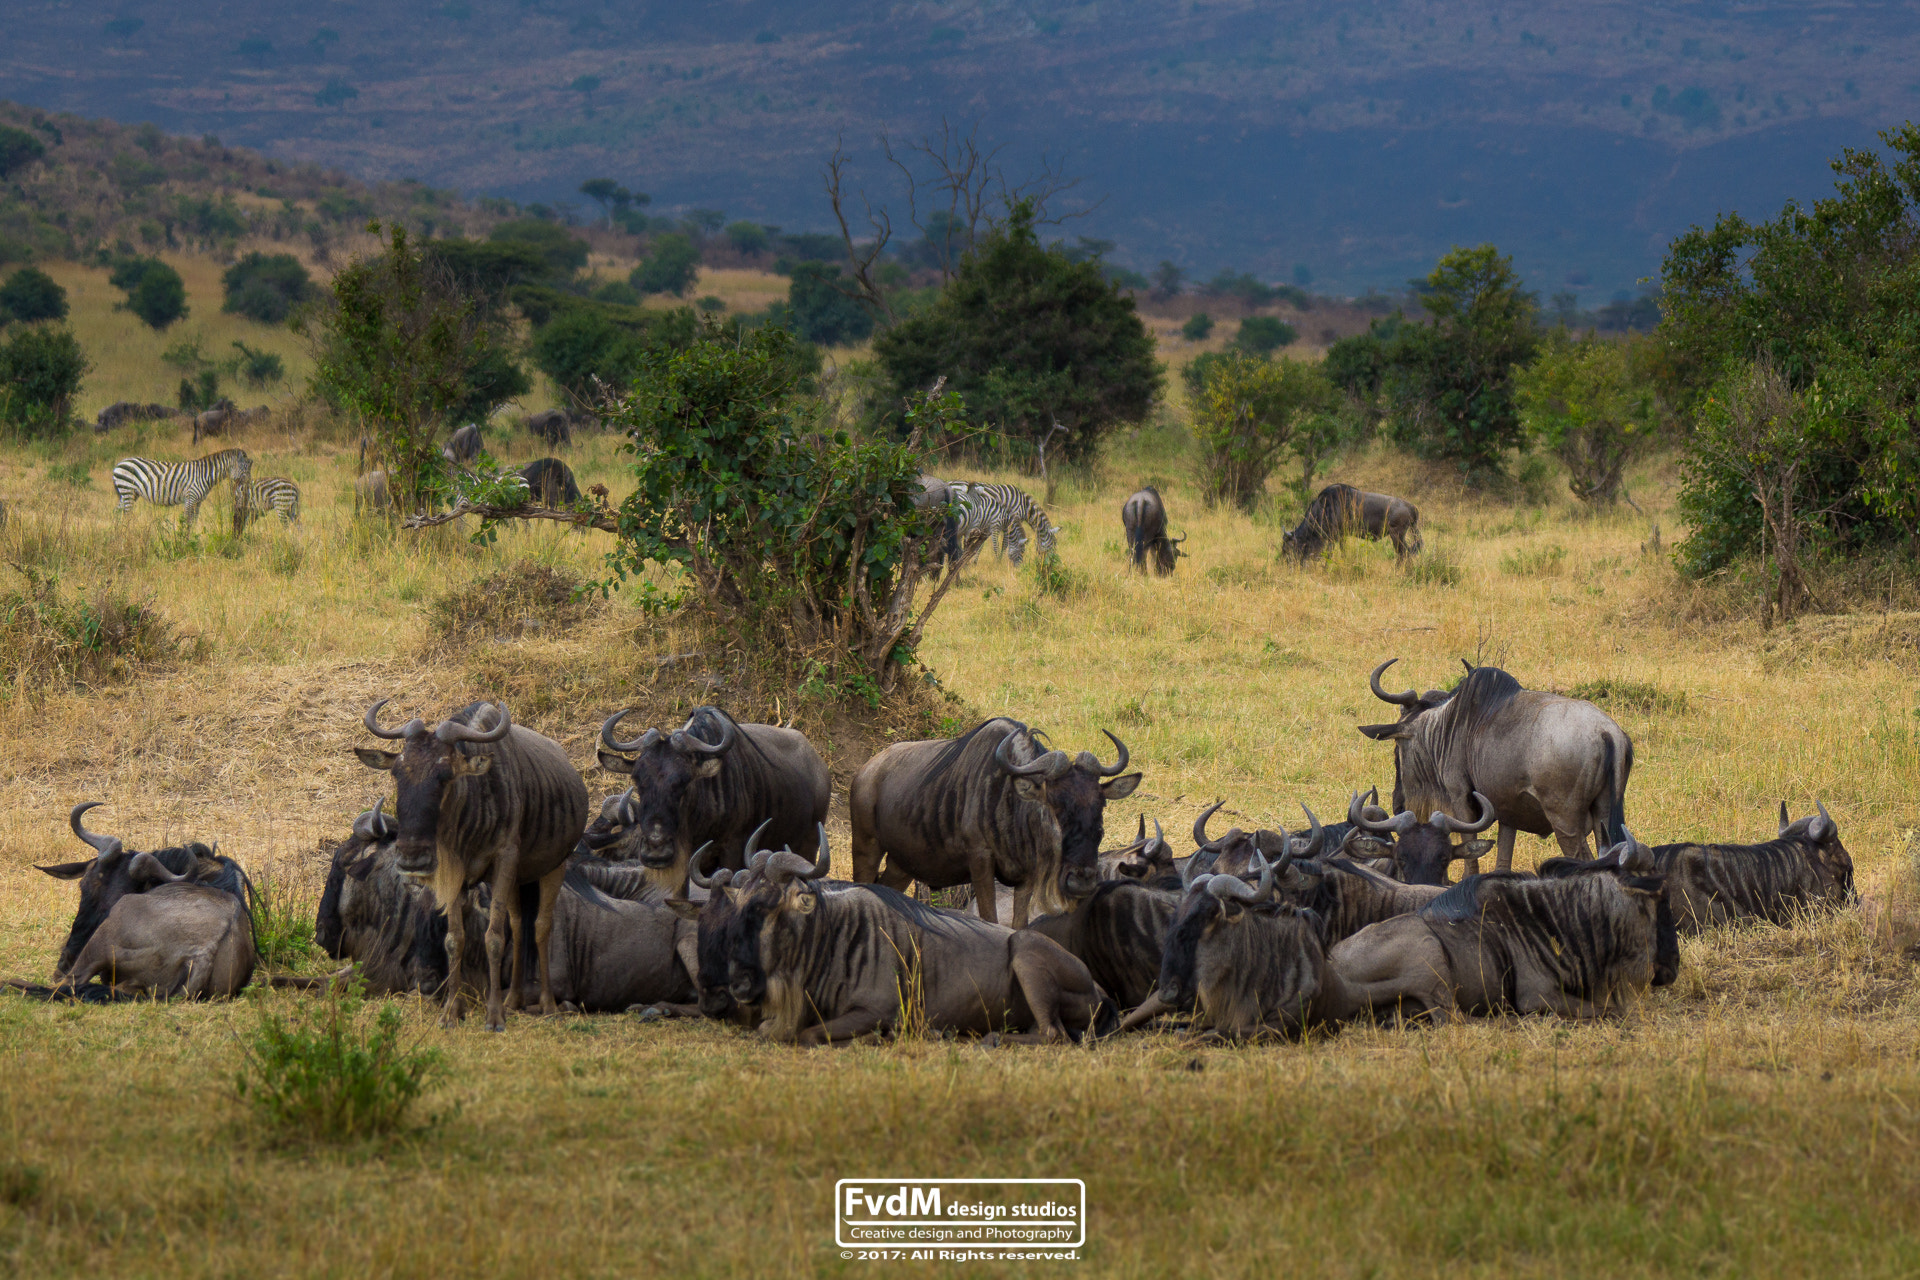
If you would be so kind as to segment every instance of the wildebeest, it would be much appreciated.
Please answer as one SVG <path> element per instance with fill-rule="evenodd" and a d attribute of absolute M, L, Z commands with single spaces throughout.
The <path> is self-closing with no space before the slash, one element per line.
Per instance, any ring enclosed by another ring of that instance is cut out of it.
<path fill-rule="evenodd" d="M 570 416 L 565 410 L 555 408 L 530 415 L 526 424 L 529 432 L 551 446 L 563 446 L 572 444 L 572 428 Z"/>
<path fill-rule="evenodd" d="M 616 725 L 634 709 L 620 710 L 602 724 L 600 767 L 631 779 L 633 789 L 631 835 L 621 851 L 637 857 L 663 892 L 680 893 L 686 883 L 688 859 L 694 848 L 711 841 L 722 850 L 721 865 L 738 868 L 747 835 L 768 820 L 767 843 L 788 846 L 809 857 L 814 853 L 815 830 L 827 815 L 831 786 L 828 769 L 804 734 L 778 725 L 741 724 L 717 706 L 697 707 L 681 729 L 664 734 L 653 728 L 625 743 L 613 737 Z"/>
<path fill-rule="evenodd" d="M 1210 817 L 1225 804 L 1220 801 L 1202 811 L 1195 821 L 1192 832 L 1197 851 L 1178 867 L 1182 886 L 1195 875 L 1202 873 L 1222 873 L 1242 877 L 1249 874 L 1256 852 L 1270 861 L 1283 854 L 1306 858 L 1319 857 L 1325 842 L 1325 830 L 1311 810 L 1301 805 L 1309 824 L 1304 834 L 1264 829 L 1248 832 L 1236 827 L 1220 836 L 1209 838 L 1207 828 Z"/>
<path fill-rule="evenodd" d="M 356 817 L 350 838 L 335 846 L 315 920 L 314 940 L 331 958 L 352 961 L 354 974 L 372 995 L 418 992 L 429 997 L 443 994 L 449 970 L 446 912 L 438 909 L 430 889 L 400 869 L 395 848 L 399 825 L 382 810 L 383 800 Z M 486 982 L 485 917 L 469 892 L 459 898 L 465 940 L 460 969 L 463 982 L 478 989 Z"/>
<path fill-rule="evenodd" d="M 1279 891 L 1280 897 L 1300 908 L 1313 911 L 1319 920 L 1322 939 L 1330 946 L 1375 923 L 1419 911 L 1447 890 L 1441 885 L 1401 883 L 1343 856 L 1295 860 Z"/>
<path fill-rule="evenodd" d="M 918 510 L 939 510 L 942 514 L 942 523 L 937 543 L 939 553 L 933 562 L 941 565 L 959 562 L 962 551 L 959 535 L 960 518 L 954 507 L 952 488 L 948 482 L 939 478 L 923 474 L 920 478 L 921 493 L 912 500 Z"/>
<path fill-rule="evenodd" d="M 1436 808 L 1424 823 L 1411 811 L 1403 811 L 1389 818 L 1376 818 L 1366 811 L 1357 792 L 1350 801 L 1349 822 L 1359 831 L 1393 840 L 1389 849 L 1396 879 L 1411 885 L 1446 885 L 1450 863 L 1458 859 L 1473 862 L 1493 846 L 1489 841 L 1468 838 L 1456 846 L 1452 841 L 1454 835 L 1473 836 L 1485 830 L 1495 822 L 1495 809 L 1483 794 L 1475 790 L 1471 796 L 1478 817 L 1472 822 L 1461 821 Z"/>
<path fill-rule="evenodd" d="M 1424 544 L 1418 529 L 1419 512 L 1413 505 L 1395 496 L 1361 491 L 1349 485 L 1337 483 L 1326 486 L 1308 507 L 1299 526 L 1283 535 L 1282 553 L 1304 560 L 1320 555 L 1331 545 L 1338 546 L 1350 534 L 1373 540 L 1386 536 L 1393 544 L 1398 560 L 1419 552 Z"/>
<path fill-rule="evenodd" d="M 491 888 L 491 907 L 486 939 L 488 958 L 487 1029 L 505 1030 L 500 967 L 507 943 L 508 922 L 520 883 L 539 882 L 534 938 L 539 963 L 542 1013 L 554 1014 L 548 947 L 553 907 L 566 871 L 565 861 L 587 824 L 588 797 L 584 783 L 557 742 L 512 723 L 505 706 L 476 701 L 430 730 L 416 717 L 398 730 L 383 730 L 376 719 L 384 698 L 367 710 L 362 722 L 373 736 L 405 743 L 399 753 L 356 747 L 355 754 L 368 767 L 392 772 L 396 784 L 397 852 L 400 869 L 417 874 L 431 872 L 435 900 L 447 908 L 447 953 L 454 964 L 464 948 L 464 922 L 455 906 L 469 885 L 485 880 Z M 450 985 L 442 1024 L 456 1025 L 463 1009 L 460 984 Z M 522 992 L 517 950 L 509 1007 L 520 1008 Z"/>
<path fill-rule="evenodd" d="M 1442 893 L 1417 913 L 1372 925 L 1331 948 L 1328 962 L 1345 986 L 1345 996 L 1363 1008 L 1447 1021 L 1456 1014 L 1553 1013 L 1575 1019 L 1619 1015 L 1630 999 L 1674 978 L 1679 944 L 1665 902 L 1665 884 L 1648 849 L 1629 838 L 1594 860 L 1553 858 L 1538 877 L 1506 872 L 1470 877 Z"/>
<path fill-rule="evenodd" d="M 1165 940 L 1180 901 L 1180 892 L 1152 886 L 1130 877 L 1104 880 L 1092 894 L 1073 903 L 1065 913 L 1040 916 L 1027 926 L 1029 931 L 1045 935 L 1081 961 L 1102 989 L 1113 996 L 1123 1011 L 1140 1006 L 1152 995 L 1158 980 Z"/>
<path fill-rule="evenodd" d="M 580 500 L 581 492 L 569 467 L 559 459 L 549 457 L 534 460 L 519 469 L 518 473 L 527 486 L 534 500 L 547 507 L 571 506 Z"/>
<path fill-rule="evenodd" d="M 80 880 L 81 900 L 56 968 L 62 994 L 74 994 L 98 975 L 112 988 L 191 998 L 234 995 L 250 981 L 256 963 L 251 912 L 252 886 L 236 863 L 197 843 L 150 853 L 126 850 L 121 839 L 93 834 L 82 825 L 81 816 L 101 801 L 74 806 L 69 825 L 79 839 L 97 851 L 94 859 L 38 869 L 57 878 Z"/>
<path fill-rule="evenodd" d="M 145 404 L 121 401 L 102 408 L 93 427 L 96 434 L 103 434 L 125 423 L 148 421 L 175 417 L 179 412 L 165 405 L 153 403 Z"/>
<path fill-rule="evenodd" d="M 1777 925 L 1791 925 L 1797 912 L 1815 905 L 1841 906 L 1856 901 L 1852 861 L 1824 804 L 1817 802 L 1817 814 L 1791 822 L 1784 800 L 1780 806 L 1778 838 L 1752 845 L 1678 843 L 1652 847 L 1652 855 L 1666 882 L 1678 928 L 1689 933 L 1747 918 L 1760 918 Z"/>
<path fill-rule="evenodd" d="M 469 423 L 452 432 L 447 442 L 441 449 L 441 455 L 449 462 L 462 467 L 478 458 L 483 446 L 482 435 L 478 425 Z"/>
<path fill-rule="evenodd" d="M 898 890 L 916 879 L 936 889 L 971 881 L 981 916 L 991 918 L 995 879 L 1016 889 L 1013 926 L 1024 926 L 1035 910 L 1048 914 L 1095 890 L 1105 802 L 1131 796 L 1142 775 L 1121 775 L 1129 759 L 1125 744 L 1108 732 L 1119 753 L 1116 765 L 1107 768 L 1089 751 L 1072 758 L 1060 750 L 1041 751 L 1033 733 L 1020 722 L 995 717 L 956 739 L 896 743 L 877 754 L 857 773 L 850 788 L 854 881 L 868 884 L 882 877 L 881 860 L 886 859 L 885 882 Z"/>
<path fill-rule="evenodd" d="M 1633 762 L 1633 743 L 1619 725 L 1592 703 L 1548 692 L 1525 690 L 1514 677 L 1496 667 L 1471 667 L 1455 691 L 1386 693 L 1379 679 L 1395 658 L 1374 669 L 1369 683 L 1377 699 L 1403 708 L 1397 723 L 1358 726 L 1366 737 L 1395 743 L 1394 811 L 1410 810 L 1422 821 L 1437 809 L 1456 815 L 1467 813 L 1473 792 L 1485 793 L 1500 823 L 1497 870 L 1510 870 L 1516 831 L 1555 836 L 1565 856 L 1586 857 L 1588 834 L 1595 838 L 1595 849 L 1615 843 L 1623 826 L 1624 798 Z"/>
<path fill-rule="evenodd" d="M 223 432 L 236 412 L 236 407 L 231 400 L 223 397 L 208 409 L 192 416 L 192 442 L 197 444 L 203 439 Z"/>
<path fill-rule="evenodd" d="M 1127 538 L 1129 556 L 1133 566 L 1144 570 L 1149 556 L 1153 558 L 1154 570 L 1161 575 L 1171 574 L 1177 566 L 1177 558 L 1184 553 L 1177 548 L 1186 538 L 1170 539 L 1167 530 L 1167 515 L 1163 499 L 1156 488 L 1149 486 L 1136 491 L 1123 504 L 1122 519 Z"/>
<path fill-rule="evenodd" d="M 771 856 L 761 879 L 740 906 L 731 983 L 735 999 L 763 1006 L 762 1036 L 803 1045 L 845 1044 L 870 1033 L 898 1030 L 904 1022 L 918 1022 L 927 1029 L 1050 1042 L 1108 1028 L 1114 1020 L 1113 1005 L 1083 964 L 1046 937 L 918 903 L 887 887 L 864 883 L 838 892 L 824 892 L 815 885 L 827 872 L 829 857 L 824 829 L 820 830 L 817 861 L 784 850 Z"/>
<path fill-rule="evenodd" d="M 1145 817 L 1141 814 L 1135 839 L 1125 846 L 1100 852 L 1095 863 L 1097 881 L 1101 884 L 1114 880 L 1143 881 L 1174 873 L 1174 857 L 1157 820 L 1154 835 L 1148 836 L 1145 831 Z M 1013 888 L 996 880 L 994 909 L 991 915 L 981 912 L 983 917 L 1011 926 L 1014 918 L 1016 892 Z M 965 910 L 974 907 L 973 889 L 970 882 L 954 887 L 948 901 L 940 904 L 950 909 Z"/>
<path fill-rule="evenodd" d="M 359 476 L 355 481 L 355 511 L 365 508 L 374 511 L 384 513 L 390 510 L 391 503 L 387 473 L 383 470 L 374 470 Z"/>

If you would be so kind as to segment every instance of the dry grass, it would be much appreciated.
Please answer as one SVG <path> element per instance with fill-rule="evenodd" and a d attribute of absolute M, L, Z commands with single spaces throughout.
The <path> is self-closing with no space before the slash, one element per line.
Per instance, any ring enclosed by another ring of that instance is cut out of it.
<path fill-rule="evenodd" d="M 0 997 L 0 1256 L 19 1274 L 490 1273 L 792 1274 L 853 1271 L 830 1242 L 833 1179 L 871 1174 L 1086 1177 L 1092 1214 L 1086 1260 L 1103 1275 L 1269 1274 L 1277 1263 L 1311 1274 L 1911 1274 L 1920 1264 L 1913 1197 L 1920 1014 L 1910 950 L 1920 895 L 1908 842 L 1917 747 L 1912 644 L 1846 640 L 1866 625 L 1815 619 L 1764 638 L 1750 622 L 1679 619 L 1668 565 L 1638 552 L 1646 527 L 1628 516 L 1582 519 L 1565 504 L 1521 510 L 1461 494 L 1391 456 L 1354 459 L 1333 477 L 1403 493 L 1421 506 L 1428 550 L 1458 566 L 1457 582 L 1414 580 L 1379 545 L 1357 544 L 1306 570 L 1276 560 L 1282 503 L 1258 520 L 1199 508 L 1175 431 L 1126 440 L 1091 484 L 1063 483 L 1055 513 L 1075 591 L 1053 596 L 988 555 L 944 604 L 921 655 L 962 702 L 941 715 L 1020 714 L 1073 751 L 1122 733 L 1147 781 L 1108 821 L 1118 831 L 1143 810 L 1177 833 L 1216 795 L 1246 822 L 1297 822 L 1302 799 L 1331 820 L 1352 788 L 1391 781 L 1387 752 L 1351 727 L 1389 717 L 1365 690 L 1368 667 L 1398 654 L 1397 687 L 1439 685 L 1467 658 L 1501 662 L 1534 687 L 1604 687 L 1638 748 L 1628 816 L 1644 839 L 1761 838 L 1781 796 L 1800 814 L 1823 797 L 1853 851 L 1868 907 L 1787 930 L 1733 930 L 1687 942 L 1681 983 L 1607 1026 L 1515 1019 L 1413 1033 L 1360 1029 L 1294 1046 L 1197 1050 L 1160 1035 L 1081 1049 L 993 1049 L 929 1039 L 815 1054 L 774 1047 L 718 1025 L 516 1018 L 505 1036 L 438 1031 L 428 1010 L 406 1003 L 409 1033 L 448 1053 L 425 1130 L 345 1149 L 287 1147 L 246 1119 L 226 1084 L 239 1061 L 236 1033 L 300 996 L 257 990 L 237 1005 L 65 1009 Z M 108 689 L 0 701 L 0 972 L 44 978 L 71 916 L 73 891 L 30 865 L 75 856 L 66 806 L 102 797 L 93 822 L 136 845 L 214 837 L 293 903 L 318 889 L 321 846 L 382 788 L 348 753 L 370 700 L 429 715 L 494 695 L 590 769 L 599 718 L 632 702 L 655 724 L 716 697 L 748 716 L 800 715 L 844 779 L 878 740 L 917 732 L 913 715 L 857 724 L 755 682 L 755 656 L 694 618 L 648 621 L 627 593 L 561 627 L 482 627 L 461 645 L 437 645 L 429 604 L 522 562 L 592 578 L 605 542 L 549 526 L 507 530 L 493 549 L 353 521 L 348 447 L 276 425 L 243 437 L 260 474 L 289 474 L 307 490 L 300 527 L 265 521 L 233 540 L 210 503 L 197 550 L 165 538 L 171 511 L 113 520 L 105 470 L 131 439 L 0 453 L 5 557 L 55 568 L 77 593 L 111 582 L 208 647 L 202 660 Z M 1117 508 L 1147 478 L 1159 483 L 1192 557 L 1164 581 L 1126 572 Z M 567 455 L 583 483 L 620 481 L 611 441 L 589 436 Z M 1650 465 L 1632 489 L 1665 522 L 1667 470 Z M 1501 561 L 1564 547 L 1552 574 L 1506 573 Z M 171 427 L 140 437 L 160 457 L 191 452 Z M 494 444 L 514 461 L 545 451 L 523 435 Z M 1789 664 L 1763 646 L 1802 636 Z"/>

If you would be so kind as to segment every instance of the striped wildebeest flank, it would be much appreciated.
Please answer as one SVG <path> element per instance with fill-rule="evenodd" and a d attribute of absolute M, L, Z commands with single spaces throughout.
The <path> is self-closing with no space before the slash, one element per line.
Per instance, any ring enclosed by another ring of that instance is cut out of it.
<path fill-rule="evenodd" d="M 570 468 L 562 460 L 549 457 L 534 460 L 517 470 L 534 500 L 547 507 L 571 506 L 581 499 L 581 491 Z"/>
<path fill-rule="evenodd" d="M 277 512 L 286 523 L 295 523 L 299 520 L 300 490 L 293 481 L 279 477 L 265 477 L 235 483 L 235 528 L 242 528 L 254 518 L 266 515 L 270 511 Z"/>
<path fill-rule="evenodd" d="M 961 558 L 960 519 L 955 506 L 953 488 L 946 480 L 923 474 L 919 477 L 921 492 L 912 501 L 917 510 L 939 510 L 942 514 L 942 522 L 936 543 L 938 554 L 930 558 L 932 563 L 939 565 L 958 562 Z"/>
<path fill-rule="evenodd" d="M 668 894 L 683 893 L 691 851 L 710 840 L 722 850 L 720 865 L 740 868 L 747 835 L 769 820 L 767 839 L 811 857 L 817 828 L 826 818 L 832 785 L 827 767 L 803 733 L 776 725 L 740 723 L 717 706 L 697 707 L 681 729 L 665 733 L 651 727 L 638 738 L 621 742 L 613 732 L 632 707 L 612 715 L 601 725 L 599 763 L 604 770 L 630 778 L 633 791 L 631 837 L 617 849 L 625 857 L 637 856 L 656 884 Z"/>
<path fill-rule="evenodd" d="M 251 460 L 243 449 L 228 449 L 183 463 L 166 463 L 139 457 L 124 458 L 113 467 L 112 480 L 117 500 L 117 514 L 127 513 L 136 497 L 160 506 L 183 506 L 183 524 L 190 526 L 205 498 L 219 482 L 230 479 L 241 485 L 251 477 Z"/>
<path fill-rule="evenodd" d="M 1313 911 L 1320 921 L 1323 940 L 1330 946 L 1372 924 L 1419 911 L 1446 890 L 1442 885 L 1402 883 L 1347 857 L 1331 856 L 1317 859 L 1296 858 L 1278 890 L 1278 896 L 1300 908 Z"/>
<path fill-rule="evenodd" d="M 441 455 L 448 462 L 458 466 L 464 466 L 474 461 L 482 451 L 483 443 L 479 425 L 469 423 L 452 432 L 446 444 L 441 447 Z"/>
<path fill-rule="evenodd" d="M 1384 536 L 1393 543 L 1398 560 L 1419 552 L 1424 544 L 1418 529 L 1419 513 L 1413 505 L 1398 497 L 1362 491 L 1338 482 L 1325 487 L 1310 504 L 1299 526 L 1283 535 L 1282 553 L 1304 560 L 1319 556 L 1351 535 L 1376 540 Z"/>
<path fill-rule="evenodd" d="M 1082 963 L 1044 936 L 917 903 L 884 885 L 862 884 L 834 892 L 819 887 L 830 862 L 824 829 L 819 831 L 820 856 L 812 862 L 787 849 L 773 854 L 738 910 L 729 986 L 736 1001 L 762 1006 L 761 1036 L 809 1046 L 849 1043 L 860 1037 L 918 1023 L 929 1031 L 1003 1035 L 1015 1040 L 1049 1043 L 1111 1028 L 1114 1008 Z"/>
<path fill-rule="evenodd" d="M 1169 538 L 1167 527 L 1167 515 L 1163 499 L 1156 488 L 1149 486 L 1136 491 L 1124 502 L 1121 515 L 1132 566 L 1144 572 L 1150 556 L 1156 573 L 1162 576 L 1175 572 L 1178 557 L 1185 554 L 1177 548 L 1187 538 Z"/>
<path fill-rule="evenodd" d="M 1483 839 L 1463 839 L 1456 845 L 1452 838 L 1476 836 L 1492 825 L 1497 815 L 1491 802 L 1477 790 L 1470 794 L 1477 816 L 1473 822 L 1461 821 L 1436 808 L 1423 823 L 1410 809 L 1386 818 L 1373 816 L 1381 811 L 1364 807 L 1357 792 L 1350 801 L 1349 822 L 1357 832 L 1390 840 L 1389 854 L 1393 868 L 1393 878 L 1410 885 L 1438 886 L 1447 884 L 1450 864 L 1458 859 L 1473 863 L 1494 845 Z"/>
<path fill-rule="evenodd" d="M 1100 885 L 1118 879 L 1139 882 L 1173 873 L 1174 861 L 1171 849 L 1156 818 L 1154 836 L 1145 834 L 1145 816 L 1141 815 L 1135 839 L 1123 847 L 1101 851 L 1096 860 L 1096 876 Z M 979 913 L 999 923 L 1011 925 L 1014 918 L 1016 892 L 1012 887 L 996 880 L 994 886 L 995 896 L 993 913 Z M 966 910 L 974 905 L 972 883 L 965 883 L 954 888 L 948 900 L 940 904 L 951 909 Z"/>
<path fill-rule="evenodd" d="M 59 984 L 49 993 L 85 998 L 81 989 L 99 976 L 114 990 L 199 999 L 237 994 L 250 981 L 257 962 L 251 911 L 252 885 L 237 864 L 198 843 L 151 852 L 128 851 L 119 838 L 94 834 L 81 825 L 81 816 L 101 801 L 74 806 L 69 823 L 76 836 L 97 851 L 94 859 L 39 869 L 55 878 L 80 880 L 82 900 L 56 968 Z"/>
<path fill-rule="evenodd" d="M 1025 526 L 1032 526 L 1042 557 L 1055 554 L 1056 532 L 1041 506 L 1022 490 L 1012 485 L 953 481 L 949 486 L 953 501 L 959 512 L 958 538 L 963 547 L 980 543 L 992 536 L 1011 563 L 1017 566 L 1022 562 L 1027 536 Z"/>
<path fill-rule="evenodd" d="M 1090 752 L 1041 751 L 1034 733 L 1018 721 L 995 717 L 956 739 L 897 743 L 876 754 L 856 775 L 850 788 L 854 881 L 868 884 L 880 879 L 885 858 L 885 883 L 899 890 L 917 879 L 934 889 L 972 882 L 977 910 L 987 919 L 994 908 L 996 879 L 1016 890 L 1012 925 L 1023 927 L 1034 912 L 1055 913 L 1096 888 L 1105 802 L 1132 795 L 1142 775 L 1121 775 L 1129 758 L 1125 744 L 1107 732 L 1118 751 L 1117 764 L 1107 768 Z"/>
<path fill-rule="evenodd" d="M 1115 998 L 1122 1010 L 1132 1010 L 1148 999 L 1157 985 L 1165 941 L 1181 899 L 1180 891 L 1147 884 L 1135 877 L 1105 879 L 1093 893 L 1074 902 L 1065 913 L 1040 916 L 1026 928 L 1049 938 L 1084 963 L 1097 983 Z"/>
<path fill-rule="evenodd" d="M 1678 843 L 1652 847 L 1653 857 L 1667 880 L 1667 891 L 1680 930 L 1691 933 L 1743 919 L 1762 919 L 1781 926 L 1792 924 L 1797 914 L 1811 907 L 1848 905 L 1857 901 L 1851 856 L 1841 841 L 1837 825 L 1818 800 L 1816 814 L 1791 822 L 1784 800 L 1780 806 L 1778 835 L 1774 840 L 1752 845 Z"/>
<path fill-rule="evenodd" d="M 1628 837 L 1596 859 L 1549 858 L 1538 877 L 1510 872 L 1469 877 L 1436 897 L 1417 913 L 1371 925 L 1332 947 L 1328 958 L 1355 1003 L 1378 1014 L 1392 1012 L 1444 1022 L 1459 1014 L 1550 1013 L 1579 1020 L 1616 1016 L 1651 987 L 1672 983 L 1678 969 L 1678 941 L 1664 886 L 1650 850 Z"/>
<path fill-rule="evenodd" d="M 557 1009 L 551 990 L 549 946 L 554 904 L 567 871 L 566 860 L 587 825 L 588 798 L 584 782 L 557 742 L 513 723 L 505 707 L 477 701 L 429 730 L 418 717 L 396 730 L 381 729 L 377 717 L 387 698 L 368 708 L 362 723 L 375 737 L 404 743 L 399 753 L 355 747 L 355 754 L 368 767 L 393 773 L 396 785 L 397 863 L 402 872 L 430 875 L 435 901 L 447 910 L 446 949 L 451 967 L 465 949 L 465 924 L 455 905 L 469 886 L 485 881 L 492 893 L 486 940 L 488 961 L 487 1028 L 504 1031 L 504 1008 L 521 1008 L 519 951 L 514 952 L 512 989 L 504 1007 L 501 974 L 510 920 L 520 884 L 540 885 L 533 936 L 540 967 L 541 1012 L 551 1016 Z M 456 1026 L 464 1008 L 461 984 L 449 983 L 442 1025 Z"/>
<path fill-rule="evenodd" d="M 1394 812 L 1411 811 L 1422 821 L 1437 809 L 1458 817 L 1469 812 L 1473 792 L 1485 793 L 1499 821 L 1497 870 L 1510 870 L 1516 832 L 1555 836 L 1565 856 L 1586 857 L 1589 833 L 1597 849 L 1614 844 L 1623 825 L 1624 796 L 1633 763 L 1633 743 L 1618 724 L 1594 704 L 1555 693 L 1523 689 L 1515 678 L 1496 667 L 1467 665 L 1467 675 L 1453 691 L 1386 693 L 1379 678 L 1395 659 L 1382 663 L 1369 676 L 1375 697 L 1402 709 L 1398 722 L 1357 727 L 1368 738 L 1395 743 Z"/>

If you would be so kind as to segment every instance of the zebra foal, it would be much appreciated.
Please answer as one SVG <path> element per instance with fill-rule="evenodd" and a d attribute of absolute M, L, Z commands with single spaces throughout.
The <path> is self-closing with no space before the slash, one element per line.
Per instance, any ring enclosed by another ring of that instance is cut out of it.
<path fill-rule="evenodd" d="M 251 460 L 243 449 L 229 449 L 183 463 L 167 463 L 145 458 L 124 458 L 112 470 L 112 480 L 117 499 L 117 513 L 127 513 L 136 497 L 160 506 L 183 506 L 183 525 L 191 526 L 205 497 L 221 481 L 230 479 L 243 486 L 251 477 Z"/>

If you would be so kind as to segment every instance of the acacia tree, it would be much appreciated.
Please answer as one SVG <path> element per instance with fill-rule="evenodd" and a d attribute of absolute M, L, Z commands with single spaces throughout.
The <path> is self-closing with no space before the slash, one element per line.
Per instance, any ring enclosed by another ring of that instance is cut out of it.
<path fill-rule="evenodd" d="M 1634 375 L 1632 347 L 1627 343 L 1588 338 L 1571 341 L 1562 330 L 1550 337 L 1536 361 L 1516 373 L 1515 386 L 1522 421 L 1530 436 L 1552 450 L 1568 468 L 1570 492 L 1583 503 L 1610 507 L 1624 492 L 1624 467 L 1651 437 L 1657 423 L 1652 386 Z"/>

